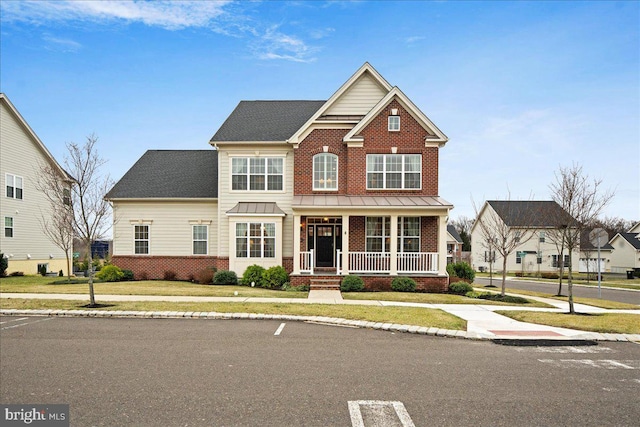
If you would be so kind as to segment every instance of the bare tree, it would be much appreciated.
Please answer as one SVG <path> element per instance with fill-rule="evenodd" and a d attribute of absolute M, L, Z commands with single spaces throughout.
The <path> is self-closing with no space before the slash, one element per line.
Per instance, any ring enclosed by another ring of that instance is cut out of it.
<path fill-rule="evenodd" d="M 574 164 L 570 167 L 561 167 L 555 175 L 556 181 L 550 185 L 551 196 L 575 221 L 571 224 L 567 224 L 561 228 L 566 248 L 569 253 L 568 272 L 568 278 L 567 282 L 568 292 L 569 310 L 571 314 L 575 314 L 573 296 L 573 269 L 571 253 L 579 249 L 581 234 L 597 217 L 614 196 L 614 192 L 609 190 L 601 190 L 602 181 L 596 179 L 590 180 L 579 164 Z"/>
<path fill-rule="evenodd" d="M 455 219 L 450 221 L 450 222 L 458 232 L 463 242 L 462 251 L 471 251 L 471 246 L 470 242 L 471 240 L 471 229 L 473 225 L 474 219 L 468 217 L 463 215 Z"/>
<path fill-rule="evenodd" d="M 65 166 L 67 170 L 76 180 L 76 185 L 72 186 L 71 200 L 74 216 L 74 231 L 77 237 L 82 240 L 88 249 L 90 307 L 96 305 L 93 284 L 93 264 L 91 248 L 93 242 L 103 237 L 110 227 L 109 214 L 109 203 L 103 198 L 113 183 L 108 175 L 104 176 L 100 174 L 100 169 L 106 162 L 97 152 L 96 145 L 98 138 L 93 134 L 87 137 L 85 143 L 81 146 L 73 142 L 67 143 L 68 157 L 65 158 Z"/>
<path fill-rule="evenodd" d="M 53 243 L 65 253 L 67 268 L 67 275 L 68 281 L 70 281 L 71 271 L 71 253 L 73 249 L 74 225 L 74 217 L 73 208 L 71 202 L 71 188 L 74 182 L 70 176 L 56 164 L 46 163 L 40 163 L 38 172 L 39 178 L 35 183 L 36 189 L 41 192 L 43 197 L 47 200 L 49 209 L 46 213 L 41 210 L 39 221 L 43 234 Z"/>
<path fill-rule="evenodd" d="M 622 218 L 616 217 L 609 217 L 605 216 L 603 219 L 598 218 L 591 224 L 591 228 L 602 228 L 607 232 L 610 239 L 618 233 L 628 232 L 638 221 L 631 220 L 627 220 Z"/>
<path fill-rule="evenodd" d="M 502 276 L 501 295 L 505 296 L 507 267 L 507 260 L 509 255 L 514 252 L 517 248 L 530 240 L 534 235 L 530 228 L 529 212 L 518 203 L 507 200 L 505 201 L 487 201 L 481 210 L 478 210 L 474 203 L 474 209 L 476 213 L 476 221 L 474 227 L 479 227 L 479 232 L 482 240 L 489 251 L 493 250 L 502 257 Z M 494 208 L 499 207 L 500 214 Z"/>
<path fill-rule="evenodd" d="M 557 267 L 559 270 L 559 284 L 556 296 L 562 296 L 562 284 L 564 272 L 564 251 L 566 247 L 565 243 L 566 233 L 565 229 L 568 225 L 568 224 L 574 222 L 570 219 L 566 220 L 555 221 L 556 226 L 546 232 L 549 238 L 555 246 L 557 251 Z M 569 255 L 571 258 L 571 253 Z"/>

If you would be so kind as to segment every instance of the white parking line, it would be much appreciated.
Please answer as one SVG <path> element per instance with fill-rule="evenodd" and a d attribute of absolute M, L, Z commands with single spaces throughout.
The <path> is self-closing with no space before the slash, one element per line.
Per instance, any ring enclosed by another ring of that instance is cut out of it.
<path fill-rule="evenodd" d="M 55 319 L 52 317 L 47 317 L 49 318 L 45 318 L 24 323 L 7 326 L 0 328 L 0 330 L 3 330 L 15 328 L 23 326 L 41 322 Z"/>
<path fill-rule="evenodd" d="M 538 359 L 539 362 L 551 364 L 560 367 L 572 367 L 576 368 L 581 367 L 586 367 L 610 369 L 626 369 L 631 370 L 640 369 L 640 361 L 636 360 L 628 360 L 620 361 L 607 359 L 603 360 L 581 359 L 562 359 L 558 360 L 552 359 Z"/>
<path fill-rule="evenodd" d="M 286 324 L 287 323 L 281 323 L 280 325 L 274 334 L 274 336 L 279 336 Z"/>
<path fill-rule="evenodd" d="M 0 324 L 10 323 L 24 320 L 29 319 L 27 318 L 17 318 L 19 319 L 14 319 L 7 321 L 0 321 Z"/>
<path fill-rule="evenodd" d="M 353 427 L 373 427 L 398 425 L 398 420 L 402 427 L 416 427 L 411 419 L 403 403 L 398 401 L 372 401 L 364 400 L 362 401 L 349 401 L 348 405 Z M 366 414 L 363 416 L 363 409 Z M 367 419 L 366 425 L 365 418 Z"/>

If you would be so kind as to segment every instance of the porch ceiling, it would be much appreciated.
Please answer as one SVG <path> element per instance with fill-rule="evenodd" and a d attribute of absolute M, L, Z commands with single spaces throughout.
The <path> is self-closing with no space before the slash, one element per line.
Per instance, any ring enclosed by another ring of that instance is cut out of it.
<path fill-rule="evenodd" d="M 360 209 L 367 210 L 372 209 L 379 210 L 384 209 L 405 210 L 423 210 L 427 211 L 440 210 L 447 210 L 453 208 L 453 205 L 447 201 L 437 196 L 420 196 L 416 195 L 398 196 L 384 196 L 380 195 L 372 196 L 325 195 L 298 195 L 293 197 L 292 208 L 295 210 L 324 210 L 328 209 L 335 210 L 347 210 Z"/>

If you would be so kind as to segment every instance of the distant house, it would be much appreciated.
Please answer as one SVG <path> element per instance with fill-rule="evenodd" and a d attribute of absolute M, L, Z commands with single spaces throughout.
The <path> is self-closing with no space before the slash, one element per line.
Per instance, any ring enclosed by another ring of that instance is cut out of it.
<path fill-rule="evenodd" d="M 41 226 L 41 217 L 50 215 L 51 209 L 47 200 L 37 189 L 35 183 L 40 180 L 41 165 L 47 164 L 59 171 L 60 179 L 71 184 L 72 179 L 57 162 L 39 138 L 4 93 L 0 93 L 0 184 L 2 191 L 0 198 L 0 219 L 3 228 L 0 234 L 0 250 L 8 260 L 8 268 L 7 273 L 20 272 L 27 274 L 37 274 L 42 266 L 49 272 L 67 271 L 66 254 L 43 234 Z"/>
<path fill-rule="evenodd" d="M 640 222 L 632 227 L 628 232 L 617 233 L 609 242 L 613 250 L 611 254 L 611 273 L 624 273 L 628 270 L 636 270 L 640 269 Z"/>
<path fill-rule="evenodd" d="M 507 271 L 514 272 L 534 273 L 541 272 L 557 272 L 563 264 L 567 268 L 570 258 L 575 270 L 579 260 L 579 251 L 569 254 L 565 250 L 561 259 L 556 243 L 551 237 L 551 231 L 573 222 L 572 218 L 560 205 L 553 201 L 494 201 L 485 202 L 471 230 L 472 265 L 476 270 L 488 271 L 490 262 L 493 261 L 493 270 L 502 269 L 502 258 L 498 252 L 491 248 L 491 243 L 487 242 L 478 223 L 486 217 L 490 218 L 494 216 L 507 226 L 510 232 L 515 236 L 522 234 L 522 244 L 513 251 L 507 260 Z"/>
<path fill-rule="evenodd" d="M 579 272 L 584 273 L 594 273 L 598 271 L 598 248 L 590 241 L 589 234 L 591 230 L 586 230 L 581 234 L 580 249 Z M 613 252 L 613 247 L 608 241 L 600 247 L 600 273 L 611 272 L 611 256 Z"/>
<path fill-rule="evenodd" d="M 230 269 L 241 275 L 252 263 L 267 267 L 281 265 L 291 273 L 291 283 L 295 285 L 339 280 L 341 275 L 359 274 L 369 288 L 389 288 L 392 279 L 399 275 L 411 275 L 423 290 L 444 291 L 448 285 L 447 265 L 447 218 L 453 206 L 438 195 L 439 150 L 449 140 L 399 88 L 389 84 L 370 64 L 365 63 L 326 101 L 241 101 L 209 142 L 216 150 L 147 151 L 106 196 L 114 206 L 114 232 L 113 263 L 149 277 L 162 277 L 164 270 L 174 270 L 181 279 L 203 268 Z"/>
<path fill-rule="evenodd" d="M 462 239 L 457 231 L 453 225 L 447 225 L 448 238 L 447 243 L 447 263 L 453 263 L 460 262 L 462 258 L 462 247 L 463 243 Z"/>

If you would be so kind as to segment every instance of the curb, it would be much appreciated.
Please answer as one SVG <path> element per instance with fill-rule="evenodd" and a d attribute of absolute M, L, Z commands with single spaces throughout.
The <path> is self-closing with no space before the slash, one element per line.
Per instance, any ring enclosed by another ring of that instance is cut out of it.
<path fill-rule="evenodd" d="M 0 309 L 0 315 L 17 316 L 80 317 L 111 318 L 146 318 L 159 319 L 163 318 L 233 320 L 282 320 L 319 323 L 340 326 L 349 326 L 377 330 L 433 336 L 481 341 L 492 341 L 496 343 L 515 342 L 521 342 L 517 345 L 553 345 L 549 343 L 558 343 L 555 345 L 572 345 L 576 342 L 586 342 L 607 341 L 640 343 L 640 334 L 605 334 L 589 332 L 576 336 L 565 336 L 549 338 L 526 338 L 490 336 L 473 332 L 458 330 L 451 330 L 420 326 L 385 323 L 319 316 L 307 316 L 243 313 L 195 312 L 160 311 L 101 311 L 79 310 L 45 309 L 41 310 L 17 309 Z"/>

